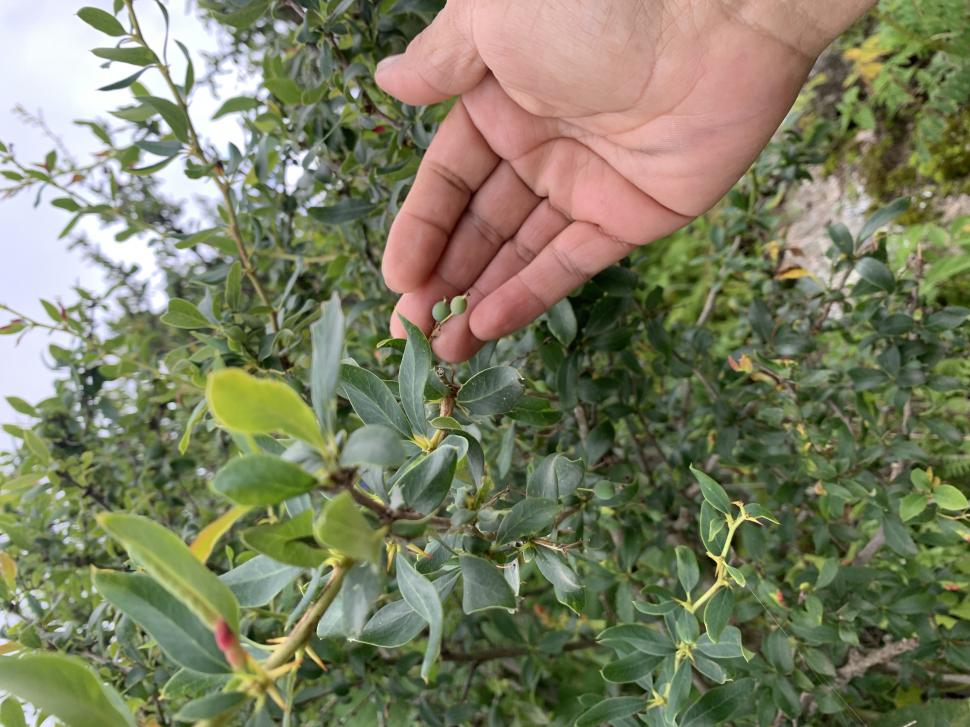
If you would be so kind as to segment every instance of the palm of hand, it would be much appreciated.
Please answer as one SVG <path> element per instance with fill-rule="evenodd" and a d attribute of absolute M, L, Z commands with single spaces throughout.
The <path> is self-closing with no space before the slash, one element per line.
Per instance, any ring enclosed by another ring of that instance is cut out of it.
<path fill-rule="evenodd" d="M 383 265 L 387 285 L 403 294 L 395 311 L 429 331 L 431 306 L 439 299 L 467 292 L 470 312 L 447 322 L 433 343 L 438 355 L 449 361 L 468 359 L 485 341 L 521 328 L 596 273 L 640 246 L 674 231 L 716 203 L 758 154 L 790 107 L 811 64 L 809 57 L 724 13 L 716 3 L 696 3 L 688 11 L 632 0 L 592 3 L 575 0 L 530 4 L 507 0 L 490 0 L 477 9 L 467 2 L 453 0 L 402 58 L 377 76 L 382 87 L 408 103 L 428 103 L 461 93 L 423 160 L 415 183 L 392 228 Z M 391 331 L 400 336 L 404 330 L 395 317 Z"/>

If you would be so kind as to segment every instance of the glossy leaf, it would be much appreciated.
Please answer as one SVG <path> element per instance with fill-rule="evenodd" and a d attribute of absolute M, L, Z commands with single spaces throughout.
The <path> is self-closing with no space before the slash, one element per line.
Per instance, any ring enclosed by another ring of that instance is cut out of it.
<path fill-rule="evenodd" d="M 322 306 L 321 317 L 310 327 L 312 344 L 311 385 L 311 398 L 316 416 L 326 431 L 333 432 L 334 428 L 336 386 L 340 371 L 340 360 L 343 350 L 345 321 L 339 298 L 335 295 Z"/>
<path fill-rule="evenodd" d="M 97 518 L 99 524 L 128 551 L 130 557 L 169 592 L 184 604 L 210 628 L 221 618 L 234 630 L 238 630 L 239 606 L 234 595 L 218 578 L 196 559 L 189 549 L 174 533 L 146 517 L 117 513 L 102 513 Z"/>
<path fill-rule="evenodd" d="M 109 602 L 143 628 L 158 644 L 168 657 L 181 666 L 202 673 L 216 674 L 228 672 L 230 668 L 216 644 L 211 631 L 199 618 L 176 598 L 147 575 L 135 573 L 126 573 L 104 570 L 93 570 L 93 580 L 95 587 Z"/>
<path fill-rule="evenodd" d="M 405 451 L 402 445 L 401 436 L 398 432 L 382 425 L 367 425 L 351 433 L 341 452 L 340 463 L 345 466 L 362 465 L 368 464 L 384 467 L 392 467 L 400 465 L 405 460 Z"/>
<path fill-rule="evenodd" d="M 261 525 L 242 531 L 241 539 L 251 548 L 283 564 L 308 568 L 316 567 L 322 564 L 329 553 L 319 548 L 313 540 L 313 514 L 311 510 L 305 510 L 290 519 L 275 523 Z"/>
<path fill-rule="evenodd" d="M 479 611 L 496 608 L 512 610 L 515 608 L 515 598 L 511 588 L 496 565 L 480 557 L 471 555 L 460 555 L 463 595 L 462 606 L 465 613 L 469 614 Z"/>
<path fill-rule="evenodd" d="M 402 405 L 413 430 L 416 434 L 427 434 L 429 428 L 425 400 L 425 388 L 432 362 L 431 348 L 425 336 L 421 330 L 402 317 L 401 321 L 407 332 L 407 341 L 401 363 L 399 377 L 399 388 Z"/>
<path fill-rule="evenodd" d="M 576 727 L 589 727 L 617 721 L 634 715 L 646 708 L 645 699 L 638 697 L 610 697 L 599 702 L 594 706 L 584 712 L 577 718 L 575 723 Z"/>
<path fill-rule="evenodd" d="M 412 565 L 399 554 L 395 560 L 398 586 L 405 601 L 429 626 L 429 634 L 421 669 L 421 676 L 427 683 L 431 667 L 439 654 L 443 628 L 443 610 L 436 588 L 430 581 L 416 571 Z"/>
<path fill-rule="evenodd" d="M 562 556 L 542 547 L 537 547 L 535 551 L 535 562 L 543 577 L 553 585 L 555 594 L 558 601 L 578 614 L 582 612 L 586 602 L 586 595 L 585 590 L 574 571 Z"/>
<path fill-rule="evenodd" d="M 702 495 L 705 501 L 719 511 L 726 514 L 730 514 L 731 510 L 731 506 L 729 498 L 723 487 L 705 473 L 691 466 L 690 470 L 699 484 Z"/>
<path fill-rule="evenodd" d="M 406 504 L 419 513 L 429 514 L 439 507 L 449 493 L 457 466 L 458 452 L 454 447 L 442 445 L 430 453 L 420 455 L 405 465 L 395 479 L 396 484 L 400 489 Z"/>
<path fill-rule="evenodd" d="M 457 397 L 457 403 L 471 414 L 483 416 L 500 414 L 510 411 L 522 397 L 523 389 L 521 378 L 517 370 L 508 366 L 499 366 L 480 371 L 462 385 Z"/>
<path fill-rule="evenodd" d="M 26 653 L 20 656 L 0 656 L 0 690 L 32 704 L 36 708 L 53 715 L 71 727 L 135 727 L 135 720 L 115 690 L 103 684 L 97 675 L 79 659 L 55 653 Z"/>
<path fill-rule="evenodd" d="M 340 370 L 340 377 L 337 390 L 340 395 L 349 400 L 354 410 L 365 424 L 384 425 L 397 431 L 404 437 L 411 437 L 411 427 L 400 406 L 388 387 L 378 376 L 362 368 L 344 363 Z"/>
<path fill-rule="evenodd" d="M 333 551 L 352 559 L 376 564 L 380 562 L 383 540 L 383 533 L 372 528 L 349 493 L 344 491 L 325 504 L 313 527 L 313 532 L 317 541 Z"/>
<path fill-rule="evenodd" d="M 288 585 L 294 581 L 303 572 L 303 568 L 278 562 L 265 555 L 258 555 L 218 577 L 226 584 L 235 595 L 242 607 L 260 607 L 266 605 Z"/>
<path fill-rule="evenodd" d="M 313 490 L 318 484 L 317 479 L 296 465 L 276 456 L 257 454 L 234 458 L 218 472 L 212 482 L 212 489 L 241 506 L 265 506 L 272 505 Z"/>
<path fill-rule="evenodd" d="M 266 434 L 281 432 L 320 448 L 326 447 L 316 420 L 312 411 L 293 389 L 280 381 L 256 378 L 239 369 L 223 369 L 208 375 L 206 394 L 209 408 L 217 422 L 227 429 L 246 434 Z"/>
<path fill-rule="evenodd" d="M 545 498 L 527 498 L 515 504 L 501 522 L 496 535 L 496 543 L 500 545 L 548 531 L 560 510 L 560 506 L 556 501 Z"/>

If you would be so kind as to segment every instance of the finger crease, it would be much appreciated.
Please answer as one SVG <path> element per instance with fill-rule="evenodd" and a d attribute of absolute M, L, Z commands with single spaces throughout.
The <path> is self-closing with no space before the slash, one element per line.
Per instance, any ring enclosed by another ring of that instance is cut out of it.
<path fill-rule="evenodd" d="M 467 211 L 469 221 L 479 234 L 494 247 L 498 247 L 506 240 L 506 236 L 499 231 L 484 218 L 469 207 Z"/>
<path fill-rule="evenodd" d="M 469 184 L 465 180 L 443 165 L 433 160 L 424 159 L 424 162 L 430 169 L 449 185 L 467 197 L 472 196 L 472 190 Z"/>

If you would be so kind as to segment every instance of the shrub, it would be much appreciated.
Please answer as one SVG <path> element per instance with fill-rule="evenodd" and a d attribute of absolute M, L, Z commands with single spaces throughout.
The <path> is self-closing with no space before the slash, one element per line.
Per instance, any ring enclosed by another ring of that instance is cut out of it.
<path fill-rule="evenodd" d="M 921 288 L 938 263 L 887 246 L 887 228 L 907 206 L 903 199 L 876 211 L 860 230 L 828 227 L 830 276 L 819 280 L 777 243 L 784 199 L 807 174 L 817 137 L 788 127 L 716 211 L 593 279 L 520 335 L 489 345 L 465 365 L 436 364 L 424 333 L 409 325 L 407 341 L 383 338 L 392 303 L 378 281 L 379 246 L 442 111 L 391 104 L 370 82 L 375 60 L 404 47 L 438 2 L 201 3 L 232 35 L 226 58 L 261 75 L 259 91 L 227 100 L 216 115 L 235 115 L 247 134 L 243 149 L 200 137 L 192 103 L 195 70 L 175 78 L 162 50 L 145 46 L 129 0 L 110 13 L 83 8 L 81 19 L 112 37 L 96 55 L 137 69 L 111 86 L 126 99 L 109 122 L 85 121 L 105 148 L 91 167 L 50 156 L 30 165 L 2 147 L 8 193 L 37 192 L 73 215 L 64 236 L 85 216 L 152 243 L 164 271 L 169 301 L 159 316 L 135 272 L 100 258 L 113 285 L 65 307 L 45 303 L 50 321 L 10 312 L 0 332 L 15 336 L 53 328 L 73 341 L 49 349 L 59 374 L 54 395 L 38 403 L 10 402 L 32 425 L 4 427 L 20 445 L 3 458 L 0 567 L 8 610 L 0 668 L 3 723 L 18 724 L 22 700 L 70 725 L 201 724 L 618 724 L 905 724 L 913 713 L 965 720 L 970 646 L 966 491 L 970 478 L 967 310 Z M 218 195 L 211 218 L 186 219 L 157 174 L 170 164 Z M 453 301 L 441 316 L 464 314 Z"/>

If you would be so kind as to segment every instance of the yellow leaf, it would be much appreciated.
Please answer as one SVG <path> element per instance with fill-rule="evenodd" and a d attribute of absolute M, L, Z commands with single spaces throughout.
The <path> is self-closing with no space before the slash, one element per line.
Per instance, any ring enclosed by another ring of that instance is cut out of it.
<path fill-rule="evenodd" d="M 805 277 L 810 277 L 814 278 L 814 275 L 809 271 L 801 267 L 796 266 L 781 271 L 775 275 L 775 279 L 780 280 L 788 280 L 797 279 Z"/>
<path fill-rule="evenodd" d="M 200 562 L 205 563 L 219 540 L 232 526 L 235 522 L 245 514 L 251 508 L 244 506 L 235 506 L 201 530 L 196 538 L 190 546 L 190 551 Z"/>
<path fill-rule="evenodd" d="M 14 560 L 5 552 L 0 550 L 0 577 L 11 590 L 15 587 L 17 571 L 17 566 Z"/>
<path fill-rule="evenodd" d="M 0 655 L 4 655 L 15 652 L 19 651 L 24 648 L 19 642 L 13 641 L 8 641 L 0 645 Z"/>

